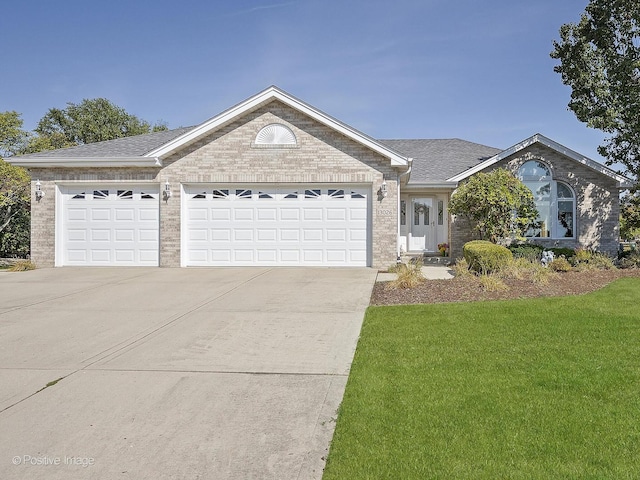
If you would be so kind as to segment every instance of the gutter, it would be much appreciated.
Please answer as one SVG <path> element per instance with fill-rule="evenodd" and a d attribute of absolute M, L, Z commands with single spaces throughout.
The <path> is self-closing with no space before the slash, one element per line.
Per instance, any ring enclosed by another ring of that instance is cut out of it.
<path fill-rule="evenodd" d="M 22 158 L 18 156 L 5 159 L 10 164 L 27 168 L 63 168 L 86 167 L 162 167 L 162 161 L 157 157 L 93 157 L 80 157 L 76 158 L 62 157 L 42 157 Z"/>
<path fill-rule="evenodd" d="M 397 239 L 396 243 L 397 245 L 397 260 L 399 263 L 400 259 L 400 216 L 401 212 L 400 207 L 400 188 L 401 180 L 405 177 L 407 177 L 407 183 L 409 180 L 411 171 L 412 171 L 413 162 L 414 158 L 407 158 L 408 162 L 408 167 L 407 171 L 399 175 L 398 174 L 397 183 Z"/>

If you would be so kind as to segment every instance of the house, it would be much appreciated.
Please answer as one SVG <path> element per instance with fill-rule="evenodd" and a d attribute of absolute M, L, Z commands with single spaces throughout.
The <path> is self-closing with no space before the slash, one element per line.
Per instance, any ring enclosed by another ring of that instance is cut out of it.
<path fill-rule="evenodd" d="M 619 190 L 630 187 L 629 179 L 537 133 L 506 151 L 461 140 L 375 140 L 276 87 L 271 87 L 197 126 L 11 158 L 10 163 L 28 168 L 32 177 L 32 258 L 38 266 L 106 265 L 175 267 L 264 265 L 299 266 L 390 266 L 401 252 L 436 252 L 438 243 L 450 243 L 452 256 L 460 255 L 462 244 L 473 237 L 466 221 L 448 215 L 448 202 L 457 185 L 475 173 L 503 166 L 515 172 L 533 190 L 540 213 L 540 223 L 527 234 L 544 245 L 585 246 L 612 253 L 618 245 Z"/>

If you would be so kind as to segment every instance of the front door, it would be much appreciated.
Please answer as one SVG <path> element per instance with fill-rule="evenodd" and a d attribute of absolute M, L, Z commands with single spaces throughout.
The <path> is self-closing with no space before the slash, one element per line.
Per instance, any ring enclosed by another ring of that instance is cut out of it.
<path fill-rule="evenodd" d="M 411 221 L 411 229 L 409 239 L 409 251 L 436 251 L 433 242 L 435 224 L 433 208 L 433 198 L 412 198 Z"/>

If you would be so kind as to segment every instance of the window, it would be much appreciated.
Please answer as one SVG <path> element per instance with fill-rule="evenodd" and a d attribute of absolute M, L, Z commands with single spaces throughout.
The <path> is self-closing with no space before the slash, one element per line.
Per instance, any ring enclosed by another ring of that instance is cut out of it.
<path fill-rule="evenodd" d="M 308 189 L 306 190 L 305 191 L 305 197 L 303 198 L 321 198 L 321 190 L 319 189 Z"/>
<path fill-rule="evenodd" d="M 107 199 L 109 196 L 109 190 L 94 190 L 93 195 L 93 199 Z"/>
<path fill-rule="evenodd" d="M 214 189 L 212 192 L 212 199 L 225 199 L 227 198 L 229 194 L 229 190 L 227 189 Z"/>
<path fill-rule="evenodd" d="M 328 192 L 328 197 L 331 198 L 338 198 L 340 199 L 345 198 L 344 191 L 344 190 L 329 189 Z"/>
<path fill-rule="evenodd" d="M 252 190 L 247 190 L 237 189 L 236 192 L 236 198 L 239 199 L 251 199 L 252 197 Z"/>
<path fill-rule="evenodd" d="M 402 226 L 406 225 L 406 201 L 401 199 L 400 204 L 400 223 Z"/>
<path fill-rule="evenodd" d="M 528 237 L 551 238 L 575 238 L 575 195 L 569 186 L 553 179 L 550 168 L 540 161 L 532 160 L 522 165 L 518 171 L 518 178 L 532 191 L 539 216 L 536 224 L 524 234 Z"/>
<path fill-rule="evenodd" d="M 132 200 L 133 198 L 133 191 L 131 190 L 117 190 L 117 197 L 120 199 Z"/>
<path fill-rule="evenodd" d="M 441 199 L 438 202 L 438 225 L 443 225 L 444 223 L 444 203 Z"/>

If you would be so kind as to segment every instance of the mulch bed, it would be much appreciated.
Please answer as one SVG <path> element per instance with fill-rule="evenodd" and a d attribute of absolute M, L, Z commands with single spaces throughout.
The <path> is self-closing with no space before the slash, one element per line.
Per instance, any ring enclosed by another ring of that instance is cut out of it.
<path fill-rule="evenodd" d="M 602 288 L 615 280 L 624 277 L 640 277 L 640 269 L 627 269 L 625 270 L 592 270 L 588 271 L 559 273 L 557 278 L 551 280 L 546 284 L 538 284 L 528 280 L 502 279 L 509 289 L 497 291 L 486 291 L 476 277 L 466 278 L 458 277 L 448 280 L 427 280 L 418 287 L 409 289 L 392 289 L 387 287 L 389 282 L 379 282 L 375 284 L 371 298 L 371 305 L 426 304 L 434 303 L 478 301 L 560 296 L 585 294 Z"/>

